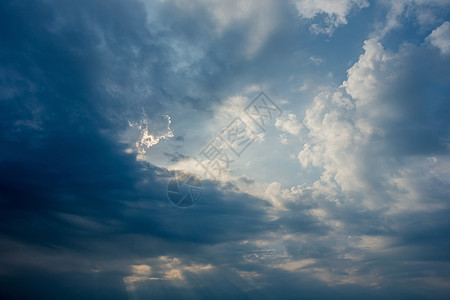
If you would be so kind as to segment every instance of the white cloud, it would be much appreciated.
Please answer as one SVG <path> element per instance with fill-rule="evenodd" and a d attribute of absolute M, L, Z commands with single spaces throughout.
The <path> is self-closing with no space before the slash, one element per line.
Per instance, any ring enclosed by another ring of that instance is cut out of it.
<path fill-rule="evenodd" d="M 322 167 L 323 171 L 321 179 L 328 184 L 338 183 L 341 188 L 345 190 L 356 190 L 364 187 L 364 182 L 359 178 L 358 173 L 359 160 L 354 156 L 358 155 L 358 148 L 363 147 L 368 137 L 359 127 L 355 122 L 354 113 L 354 106 L 345 104 L 350 99 L 345 99 L 338 102 L 332 99 L 345 97 L 343 91 L 339 90 L 335 92 L 327 92 L 320 94 L 315 98 L 313 106 L 307 110 L 304 123 L 309 130 L 309 136 L 313 142 L 312 145 L 307 144 L 303 150 L 299 152 L 299 160 L 303 166 L 311 165 L 317 167 Z"/>
<path fill-rule="evenodd" d="M 278 129 L 295 136 L 299 135 L 300 131 L 301 130 L 303 126 L 299 123 L 295 114 L 291 113 L 287 114 L 289 115 L 284 115 L 276 119 L 275 125 Z"/>
<path fill-rule="evenodd" d="M 138 154 L 141 155 L 145 154 L 149 148 L 154 146 L 158 144 L 162 140 L 173 138 L 174 136 L 173 132 L 170 127 L 171 121 L 170 116 L 166 115 L 161 116 L 165 119 L 167 125 L 164 125 L 164 122 L 157 122 L 151 121 L 145 118 L 138 123 L 129 123 L 129 127 L 136 127 L 139 131 L 139 137 L 135 144 Z"/>
<path fill-rule="evenodd" d="M 377 76 L 389 59 L 389 55 L 384 50 L 380 42 L 374 39 L 365 40 L 363 48 L 365 52 L 360 56 L 358 61 L 347 71 L 348 75 L 348 79 L 343 84 L 346 88 L 346 92 L 355 99 L 365 104 L 374 100 L 376 97 L 380 88 Z"/>
<path fill-rule="evenodd" d="M 440 26 L 434 30 L 432 32 L 427 39 L 428 39 L 431 44 L 436 47 L 440 49 L 441 53 L 445 55 L 450 55 L 450 22 L 446 21 Z"/>
<path fill-rule="evenodd" d="M 384 24 L 378 24 L 377 29 L 372 35 L 378 39 L 381 39 L 390 31 L 403 26 L 401 18 L 405 16 L 410 17 L 414 17 L 421 26 L 432 24 L 439 19 L 438 15 L 450 6 L 450 2 L 446 0 L 398 0 L 394 1 L 382 1 L 381 3 L 385 4 L 388 8 L 388 12 Z"/>
<path fill-rule="evenodd" d="M 295 0 L 294 3 L 298 11 L 298 15 L 304 18 L 311 19 L 315 18 L 318 14 L 326 14 L 325 24 L 312 24 L 310 28 L 311 32 L 315 34 L 325 33 L 326 34 L 331 35 L 337 27 L 347 24 L 347 16 L 353 8 L 360 9 L 370 6 L 366 0 Z"/>
<path fill-rule="evenodd" d="M 359 59 L 348 71 L 348 78 L 338 89 L 325 91 L 316 96 L 312 105 L 306 112 L 304 121 L 309 139 L 297 156 L 302 168 L 315 167 L 321 169 L 321 178 L 312 186 L 319 191 L 325 192 L 330 197 L 339 196 L 357 195 L 368 209 L 378 209 L 384 206 L 389 207 L 392 213 L 408 210 L 434 210 L 441 209 L 447 205 L 438 200 L 443 196 L 435 191 L 443 189 L 448 190 L 448 183 L 442 182 L 435 175 L 424 176 L 435 172 L 438 165 L 424 162 L 429 160 L 434 150 L 409 158 L 408 164 L 403 163 L 409 155 L 403 152 L 419 151 L 417 148 L 430 143 L 427 139 L 439 129 L 433 129 L 434 117 L 424 118 L 423 111 L 427 105 L 432 105 L 428 100 L 425 83 L 418 85 L 412 82 L 427 82 L 425 78 L 441 76 L 433 73 L 433 65 L 428 68 L 429 73 L 419 72 L 410 69 L 411 63 L 418 59 L 417 55 L 430 55 L 411 46 L 402 48 L 398 53 L 387 52 L 376 39 L 370 39 L 364 42 L 364 52 Z M 424 188 L 431 185 L 441 186 L 435 190 Z M 402 142 L 410 145 L 406 150 L 402 150 Z M 442 171 L 438 172 L 449 175 L 450 170 Z M 423 131 L 410 129 L 424 127 Z M 407 76 L 414 73 L 414 77 Z"/>

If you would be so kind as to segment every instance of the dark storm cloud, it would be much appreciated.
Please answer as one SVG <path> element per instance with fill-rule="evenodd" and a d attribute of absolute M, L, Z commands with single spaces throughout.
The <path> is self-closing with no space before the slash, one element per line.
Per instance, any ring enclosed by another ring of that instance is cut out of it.
<path fill-rule="evenodd" d="M 1 77 L 1 181 L 1 237 L 3 295 L 11 297 L 24 297 L 37 294 L 44 298 L 71 293 L 73 298 L 101 296 L 111 298 L 125 298 L 123 277 L 129 275 L 129 266 L 142 260 L 163 255 L 179 257 L 188 262 L 194 257 L 198 262 L 226 264 L 234 260 L 235 253 L 207 251 L 210 245 L 256 238 L 266 232 L 279 230 L 279 226 L 268 219 L 265 201 L 237 192 L 234 188 L 218 190 L 212 183 L 205 182 L 205 189 L 201 202 L 189 211 L 176 209 L 170 205 L 166 194 L 167 182 L 171 174 L 164 170 L 135 160 L 135 155 L 124 152 L 128 146 L 117 142 L 117 132 L 128 126 L 127 120 L 139 119 L 143 107 L 148 116 L 158 115 L 166 104 L 187 99 L 182 93 L 186 74 L 172 74 L 171 49 L 157 42 L 159 38 L 145 30 L 146 16 L 142 5 L 134 2 L 35 2 L 24 3 L 2 2 Z M 174 31 L 189 32 L 189 26 L 180 18 L 180 24 L 172 24 Z M 140 94 L 148 84 L 150 91 L 145 97 Z M 234 288 L 229 294 L 241 294 L 240 289 Z M 226 291 L 233 284 L 227 283 L 221 290 Z M 161 296 L 168 297 L 158 284 Z M 204 253 L 204 257 L 196 257 L 196 253 Z M 212 81 L 207 80 L 203 82 L 207 87 Z M 27 286 L 27 291 L 21 291 L 21 286 Z"/>
<path fill-rule="evenodd" d="M 182 255 L 187 252 L 193 252 L 201 245 L 241 239 L 259 234 L 268 228 L 277 229 L 265 218 L 264 201 L 231 191 L 220 192 L 211 183 L 201 203 L 189 212 L 171 207 L 166 197 L 167 181 L 172 174 L 148 164 L 136 162 L 135 155 L 124 153 L 127 146 L 117 141 L 116 131 L 128 126 L 127 119 L 138 119 L 143 106 L 148 115 L 159 114 L 164 101 L 172 101 L 176 95 L 168 93 L 166 84 L 171 76 L 170 50 L 158 44 L 158 38 L 147 31 L 145 9 L 141 3 L 116 1 L 50 2 L 28 1 L 24 2 L 4 1 L 0 5 L 1 34 L 0 103 L 1 148 L 0 161 L 2 256 L 2 287 L 17 281 L 27 285 L 31 291 L 48 295 L 39 282 L 30 283 L 38 275 L 45 283 L 51 275 L 45 272 L 59 272 L 65 269 L 83 273 L 99 265 L 105 269 L 114 260 L 119 260 L 119 269 L 126 270 L 133 259 L 164 255 Z M 57 294 L 75 281 L 89 289 L 89 281 L 74 273 L 60 278 L 50 293 Z M 150 95 L 142 96 L 137 95 L 147 83 L 151 88 Z M 144 76 L 134 73 L 144 64 Z M 100 280 L 102 285 L 109 280 L 106 275 Z M 11 290 L 17 292 L 18 286 L 12 284 Z M 115 275 L 113 282 L 122 277 Z M 82 287 L 78 295 L 85 294 Z"/>

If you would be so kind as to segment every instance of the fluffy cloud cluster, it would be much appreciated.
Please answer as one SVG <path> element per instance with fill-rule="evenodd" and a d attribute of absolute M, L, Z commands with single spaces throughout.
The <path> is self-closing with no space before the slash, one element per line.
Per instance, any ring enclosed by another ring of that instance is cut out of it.
<path fill-rule="evenodd" d="M 309 132 L 309 141 L 299 153 L 298 157 L 302 168 L 317 167 L 323 170 L 320 179 L 315 185 L 331 187 L 336 191 L 341 191 L 349 195 L 358 195 L 368 208 L 373 209 L 388 207 L 392 210 L 401 209 L 419 210 L 428 205 L 428 209 L 448 207 L 448 203 L 442 199 L 442 193 L 422 187 L 439 184 L 436 190 L 448 189 L 448 182 L 443 179 L 449 177 L 448 160 L 448 140 L 450 133 L 443 111 L 448 111 L 449 104 L 444 94 L 435 94 L 428 83 L 431 80 L 438 83 L 442 79 L 443 89 L 450 78 L 448 73 L 440 68 L 439 64 L 446 63 L 446 58 L 427 59 L 427 63 L 419 65 L 413 63 L 432 56 L 432 51 L 408 45 L 404 45 L 398 53 L 386 51 L 376 39 L 365 41 L 364 52 L 359 59 L 348 71 L 348 79 L 336 90 L 326 91 L 316 96 L 313 106 L 307 110 L 304 122 Z"/>
<path fill-rule="evenodd" d="M 424 57 L 432 56 L 431 51 L 406 45 L 397 53 L 386 51 L 376 39 L 365 41 L 364 52 L 359 59 L 348 71 L 348 79 L 336 90 L 326 91 L 316 96 L 313 106 L 307 110 L 304 122 L 309 132 L 309 141 L 297 156 L 303 168 L 317 167 L 322 169 L 321 177 L 316 186 L 324 185 L 348 193 L 358 193 L 368 207 L 374 209 L 386 205 L 392 208 L 396 206 L 395 202 L 405 198 L 400 195 L 407 192 L 410 196 L 419 190 L 414 188 L 407 191 L 407 187 L 419 184 L 414 177 L 414 166 L 420 166 L 420 172 L 426 171 L 429 176 L 423 176 L 421 187 L 439 179 L 431 174 L 442 173 L 435 170 L 438 165 L 446 165 L 448 160 L 448 139 L 450 132 L 444 116 L 441 112 L 449 110 L 449 105 L 443 94 L 435 94 L 429 90 L 428 80 L 442 80 L 447 83 L 449 79 L 447 72 L 442 72 L 439 66 L 443 58 L 428 60 L 426 65 L 418 66 L 410 63 Z M 433 199 L 438 202 L 439 193 L 432 195 L 418 195 L 411 197 L 410 210 L 417 205 L 420 210 L 424 205 L 416 204 L 413 199 L 427 201 L 431 206 Z M 442 188 L 446 188 L 446 183 L 442 182 Z M 422 68 L 426 70 L 426 78 L 423 73 Z"/>

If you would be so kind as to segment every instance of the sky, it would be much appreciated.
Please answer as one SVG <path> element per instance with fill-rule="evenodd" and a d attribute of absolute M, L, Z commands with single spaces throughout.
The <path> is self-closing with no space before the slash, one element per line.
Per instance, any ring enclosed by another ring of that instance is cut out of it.
<path fill-rule="evenodd" d="M 0 297 L 8 299 L 450 299 L 450 1 L 446 0 L 189 0 L 22 0 L 1 0 L 0 13 Z"/>

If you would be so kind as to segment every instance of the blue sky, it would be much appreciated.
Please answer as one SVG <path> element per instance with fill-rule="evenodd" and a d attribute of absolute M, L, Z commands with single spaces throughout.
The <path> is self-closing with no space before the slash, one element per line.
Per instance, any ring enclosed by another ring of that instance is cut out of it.
<path fill-rule="evenodd" d="M 445 0 L 363 0 L 209 1 L 151 0 L 5 1 L 0 2 L 0 281 L 2 298 L 212 299 L 437 299 L 449 299 L 450 290 L 450 2 Z M 195 205 L 179 209 L 168 200 L 168 184 L 173 178 L 197 177 L 201 183 L 201 196 Z M 230 162 L 219 175 L 206 174 L 198 164 L 213 141 Z M 264 91 L 274 112 L 272 119 L 264 112 L 265 124 L 260 128 L 245 110 Z M 241 138 L 226 146 L 233 124 L 239 124 Z M 243 146 L 247 137 L 252 141 L 238 156 L 230 148 Z"/>

